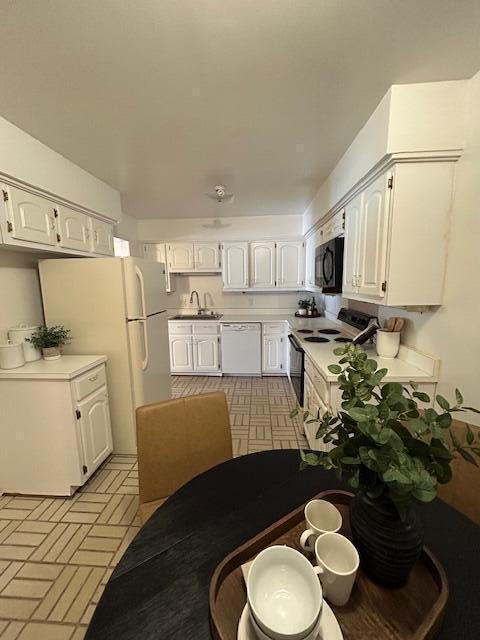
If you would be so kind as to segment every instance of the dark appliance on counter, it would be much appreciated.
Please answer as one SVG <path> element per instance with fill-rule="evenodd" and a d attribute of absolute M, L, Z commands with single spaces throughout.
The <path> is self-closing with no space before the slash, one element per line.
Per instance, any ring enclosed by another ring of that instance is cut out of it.
<path fill-rule="evenodd" d="M 289 372 L 289 378 L 297 399 L 299 405 L 303 408 L 304 394 L 304 363 L 305 353 L 303 349 L 292 334 L 288 334 L 289 344 L 289 359 L 290 363 Z"/>
<path fill-rule="evenodd" d="M 344 237 L 337 237 L 316 247 L 315 254 L 315 286 L 322 288 L 322 293 L 329 294 L 338 293 L 342 292 L 343 265 Z"/>
<path fill-rule="evenodd" d="M 362 345 L 375 335 L 376 331 L 380 326 L 377 317 L 366 314 L 353 309 L 341 308 L 337 318 L 343 322 L 360 330 L 360 332 L 353 340 L 353 344 Z"/>

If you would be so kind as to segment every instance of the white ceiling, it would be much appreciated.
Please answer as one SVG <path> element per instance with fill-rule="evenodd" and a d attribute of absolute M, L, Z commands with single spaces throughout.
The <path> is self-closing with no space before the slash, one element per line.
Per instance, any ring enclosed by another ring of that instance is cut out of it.
<path fill-rule="evenodd" d="M 0 0 L 0 114 L 122 192 L 124 211 L 139 218 L 159 218 L 302 213 L 316 191 L 391 84 L 465 78 L 474 74 L 480 66 L 480 0 Z M 204 196 L 220 181 L 237 195 L 232 203 L 219 205 Z"/>

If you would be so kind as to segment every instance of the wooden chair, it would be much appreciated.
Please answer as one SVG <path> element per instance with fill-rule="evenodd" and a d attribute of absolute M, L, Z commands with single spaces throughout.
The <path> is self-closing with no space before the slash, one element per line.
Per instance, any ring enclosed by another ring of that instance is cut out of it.
<path fill-rule="evenodd" d="M 447 503 L 480 525 L 480 468 L 466 461 L 460 455 L 452 461 L 452 467 L 453 477 L 450 483 L 443 485 L 439 485 L 438 496 Z M 465 422 L 454 421 L 452 428 L 453 433 L 457 436 L 460 442 L 464 442 Z M 480 459 L 474 456 L 474 457 L 480 465 Z"/>
<path fill-rule="evenodd" d="M 198 474 L 222 462 L 232 458 L 232 443 L 228 407 L 225 394 L 221 392 L 212 392 L 166 401 L 137 408 L 136 414 L 138 457 L 139 489 L 139 514 L 143 525 L 163 501 L 181 486 Z"/>

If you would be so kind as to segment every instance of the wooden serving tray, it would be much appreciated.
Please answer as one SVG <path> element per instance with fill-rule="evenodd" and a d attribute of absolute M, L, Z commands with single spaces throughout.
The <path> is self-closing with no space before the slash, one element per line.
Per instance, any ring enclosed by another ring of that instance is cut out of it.
<path fill-rule="evenodd" d="M 431 640 L 439 628 L 448 596 L 448 582 L 442 566 L 429 550 L 424 546 L 421 557 L 413 569 L 407 584 L 403 588 L 391 590 L 376 585 L 365 575 L 360 567 L 350 600 L 344 607 L 331 606 L 340 625 L 345 640 Z M 306 525 L 304 519 L 304 506 L 301 506 L 229 554 L 217 567 L 211 579 L 209 598 L 212 634 L 215 640 L 236 640 L 238 623 L 246 601 L 246 589 L 240 565 L 252 559 L 263 549 L 274 544 L 286 544 L 304 553 L 299 544 L 299 538 Z M 343 522 L 341 533 L 350 538 L 349 505 L 353 494 L 337 490 L 320 492 L 316 497 L 327 500 L 335 504 L 342 514 Z"/>

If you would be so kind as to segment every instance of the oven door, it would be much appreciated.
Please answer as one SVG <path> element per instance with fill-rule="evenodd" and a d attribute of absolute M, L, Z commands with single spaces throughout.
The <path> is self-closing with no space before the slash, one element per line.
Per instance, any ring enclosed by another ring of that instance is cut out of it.
<path fill-rule="evenodd" d="M 291 333 L 288 337 L 290 345 L 290 350 L 289 354 L 290 358 L 289 378 L 297 399 L 298 404 L 303 408 L 304 394 L 304 351 Z"/>

